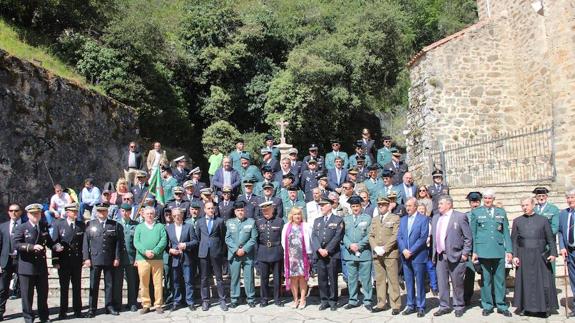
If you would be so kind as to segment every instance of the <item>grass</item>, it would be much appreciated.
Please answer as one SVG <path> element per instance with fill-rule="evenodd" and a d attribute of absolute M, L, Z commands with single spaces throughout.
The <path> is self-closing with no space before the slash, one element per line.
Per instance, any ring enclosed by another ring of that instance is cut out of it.
<path fill-rule="evenodd" d="M 12 55 L 24 60 L 29 61 L 46 69 L 54 74 L 80 85 L 80 86 L 94 90 L 101 94 L 105 94 L 103 88 L 88 83 L 85 78 L 77 73 L 69 66 L 56 57 L 50 54 L 48 49 L 44 47 L 38 47 L 32 46 L 22 41 L 15 29 L 13 28 L 2 19 L 0 19 L 0 48 Z"/>

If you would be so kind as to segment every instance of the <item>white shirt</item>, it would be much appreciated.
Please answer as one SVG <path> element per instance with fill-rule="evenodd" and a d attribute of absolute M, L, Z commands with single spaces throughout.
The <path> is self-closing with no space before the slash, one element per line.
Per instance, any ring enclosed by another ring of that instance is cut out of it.
<path fill-rule="evenodd" d="M 16 225 L 16 226 L 20 224 L 21 224 L 21 219 L 17 219 L 16 221 L 10 220 L 9 231 L 9 235 L 11 236 L 13 232 L 13 228 L 15 228 L 14 223 L 15 221 Z"/>
<path fill-rule="evenodd" d="M 148 229 L 152 230 L 154 226 L 154 223 L 150 224 L 149 224 L 146 222 L 144 222 L 144 223 Z"/>
<path fill-rule="evenodd" d="M 403 187 L 404 185 L 404 189 L 406 196 L 406 198 L 410 198 L 413 197 L 413 185 L 411 186 L 407 186 L 404 182 Z"/>
<path fill-rule="evenodd" d="M 307 220 L 308 223 L 314 223 L 315 219 L 322 216 L 319 205 L 316 201 L 312 200 L 306 204 Z"/>
<path fill-rule="evenodd" d="M 223 170 L 223 185 L 224 187 L 227 186 L 231 187 L 231 172 L 224 169 Z"/>
<path fill-rule="evenodd" d="M 175 224 L 175 232 L 177 240 L 177 241 L 181 241 L 180 240 L 182 229 L 182 225 Z"/>
<path fill-rule="evenodd" d="M 157 167 L 159 164 L 161 159 L 162 153 L 157 151 L 154 152 L 156 153 L 155 158 L 153 163 L 153 167 Z"/>
<path fill-rule="evenodd" d="M 137 167 L 136 162 L 135 153 L 131 151 L 129 152 L 128 167 L 131 168 L 135 168 Z"/>

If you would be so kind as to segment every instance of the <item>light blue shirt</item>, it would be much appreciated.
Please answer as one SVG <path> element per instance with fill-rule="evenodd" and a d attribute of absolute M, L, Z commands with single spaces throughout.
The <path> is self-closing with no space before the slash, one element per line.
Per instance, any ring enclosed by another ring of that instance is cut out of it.
<path fill-rule="evenodd" d="M 415 212 L 413 215 L 409 215 L 408 218 L 408 234 L 409 236 L 412 228 L 412 226 L 416 217 L 417 212 L 416 214 Z"/>
<path fill-rule="evenodd" d="M 89 189 L 85 187 L 82 189 L 81 196 L 82 202 L 85 204 L 92 206 L 99 202 L 101 193 L 100 194 L 100 190 L 96 187 L 94 186 L 90 189 Z"/>

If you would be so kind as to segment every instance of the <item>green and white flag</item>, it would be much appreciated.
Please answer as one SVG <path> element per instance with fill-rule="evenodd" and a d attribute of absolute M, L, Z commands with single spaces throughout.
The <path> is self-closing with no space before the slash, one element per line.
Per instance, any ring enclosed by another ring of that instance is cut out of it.
<path fill-rule="evenodd" d="M 149 192 L 155 196 L 157 202 L 161 204 L 161 205 L 165 205 L 165 196 L 162 181 L 160 169 L 160 167 L 156 167 L 151 179 L 150 178 Z"/>

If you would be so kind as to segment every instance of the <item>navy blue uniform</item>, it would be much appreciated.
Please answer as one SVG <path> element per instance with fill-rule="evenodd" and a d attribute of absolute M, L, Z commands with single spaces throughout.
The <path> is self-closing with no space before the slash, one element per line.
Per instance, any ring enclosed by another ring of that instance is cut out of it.
<path fill-rule="evenodd" d="M 261 304 L 267 304 L 269 297 L 269 292 L 267 287 L 269 286 L 269 276 L 271 270 L 273 272 L 274 290 L 274 298 L 275 304 L 280 304 L 281 274 L 281 270 L 283 266 L 283 249 L 281 243 L 281 234 L 284 223 L 282 218 L 275 216 L 269 220 L 262 216 L 256 220 L 256 224 L 258 232 L 258 243 L 256 259 L 257 260 L 260 273 L 260 294 Z"/>

